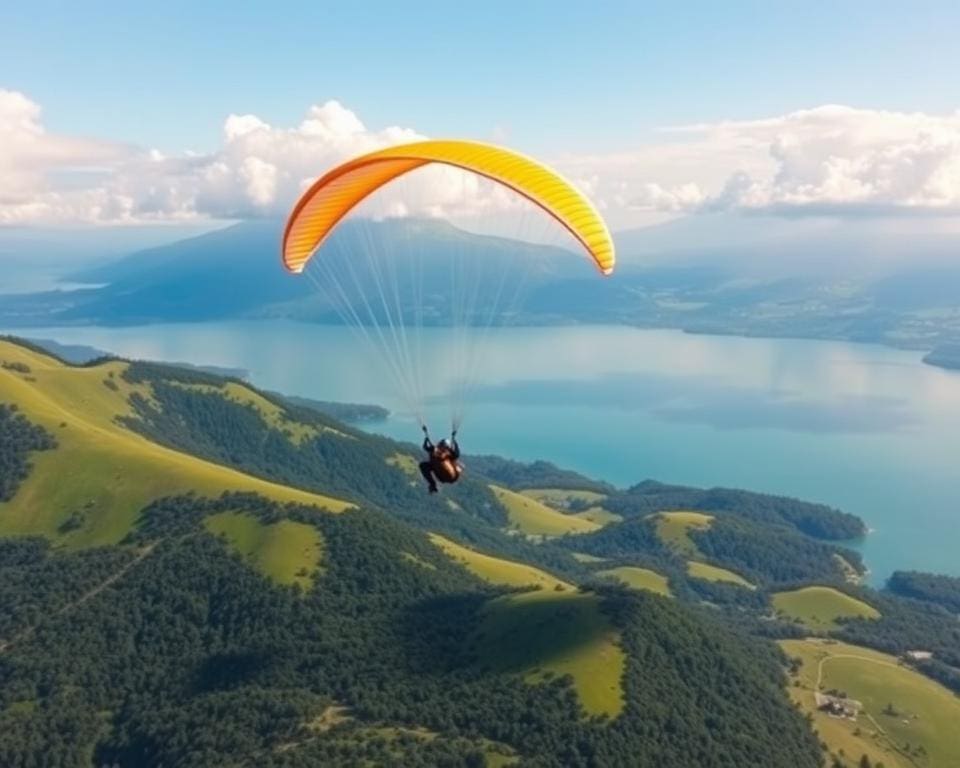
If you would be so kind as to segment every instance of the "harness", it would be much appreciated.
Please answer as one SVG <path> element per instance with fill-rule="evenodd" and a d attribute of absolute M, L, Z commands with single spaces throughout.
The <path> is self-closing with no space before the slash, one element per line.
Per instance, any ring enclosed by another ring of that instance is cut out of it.
<path fill-rule="evenodd" d="M 441 455 L 438 453 L 433 456 L 431 462 L 434 474 L 440 482 L 451 483 L 456 482 L 459 478 L 462 472 L 462 466 L 448 453 Z"/>

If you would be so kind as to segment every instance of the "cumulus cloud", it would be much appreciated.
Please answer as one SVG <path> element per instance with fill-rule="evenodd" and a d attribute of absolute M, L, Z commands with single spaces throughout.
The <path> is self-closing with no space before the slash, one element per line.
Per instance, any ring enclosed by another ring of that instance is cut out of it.
<path fill-rule="evenodd" d="M 952 213 L 960 211 L 960 111 L 944 116 L 859 109 L 843 106 L 829 105 L 768 119 L 687 126 L 673 131 L 675 136 L 688 138 L 687 151 L 715 169 L 723 168 L 728 172 L 720 185 L 693 176 L 685 182 L 661 187 L 661 183 L 647 183 L 630 200 L 638 207 L 693 211 L 735 208 L 785 214 L 855 214 Z"/>
<path fill-rule="evenodd" d="M 127 223 L 204 218 L 241 218 L 282 213 L 302 189 L 322 170 L 347 157 L 394 143 L 422 138 L 414 129 L 396 127 L 369 131 L 354 113 L 335 100 L 310 108 L 302 122 L 294 128 L 274 127 L 254 115 L 229 115 L 224 122 L 221 147 L 215 153 L 166 155 L 154 150 L 54 135 L 43 129 L 40 107 L 20 92 L 0 91 L 0 224 Z M 433 180 L 434 196 L 421 191 L 420 208 L 440 207 L 458 192 L 442 177 Z"/>
<path fill-rule="evenodd" d="M 548 159 L 592 197 L 614 228 L 647 223 L 684 213 L 733 209 L 781 214 L 948 213 L 960 211 L 960 114 L 934 115 L 824 106 L 760 120 L 717 122 L 666 129 L 657 140 L 630 152 L 568 155 Z M 230 115 L 224 121 L 220 146 L 215 152 L 166 154 L 134 146 L 48 133 L 43 124 L 40 106 L 21 93 L 0 89 L 0 224 L 130 223 L 282 215 L 300 192 L 323 170 L 350 156 L 423 136 L 411 127 L 368 128 L 356 113 L 335 100 L 310 107 L 296 127 L 273 126 L 254 114 Z M 419 173 L 377 204 L 379 216 L 442 215 L 481 217 L 523 207 L 517 196 L 472 175 L 436 166 Z"/>

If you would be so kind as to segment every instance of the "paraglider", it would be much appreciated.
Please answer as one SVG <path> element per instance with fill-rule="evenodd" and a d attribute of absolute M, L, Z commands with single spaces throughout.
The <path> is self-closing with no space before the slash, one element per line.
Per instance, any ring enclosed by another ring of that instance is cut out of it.
<path fill-rule="evenodd" d="M 442 439 L 435 445 L 431 441 L 426 425 L 422 427 L 424 433 L 423 450 L 428 454 L 428 459 L 419 464 L 420 472 L 428 484 L 429 493 L 434 493 L 438 491 L 437 482 L 448 484 L 455 483 L 460 477 L 463 471 L 463 467 L 460 463 L 460 449 L 456 439 L 456 429 L 452 432 L 450 440 Z"/>
<path fill-rule="evenodd" d="M 336 259 L 324 258 L 325 246 L 348 214 L 362 206 L 383 187 L 393 184 L 420 168 L 435 166 L 458 169 L 509 191 L 531 204 L 532 213 L 575 241 L 602 275 L 611 275 L 615 265 L 615 248 L 605 223 L 590 201 L 568 181 L 541 163 L 507 149 L 472 141 L 428 140 L 387 147 L 346 161 L 326 172 L 303 193 L 291 211 L 283 234 L 281 254 L 283 267 L 293 274 L 305 273 L 324 291 L 344 322 L 376 352 L 423 429 L 428 460 L 419 465 L 430 492 L 436 492 L 438 483 L 455 483 L 462 472 L 456 435 L 462 419 L 466 387 L 477 368 L 478 334 L 468 331 L 485 330 L 514 316 L 506 308 L 512 294 L 515 303 L 525 280 L 500 261 L 483 258 L 483 254 L 450 252 L 447 259 L 451 279 L 438 306 L 437 262 L 431 262 L 428 269 L 409 266 L 414 257 L 405 251 L 404 262 L 397 258 L 401 245 L 389 237 L 377 248 L 378 231 L 372 224 L 338 250 Z M 451 384 L 452 440 L 432 445 L 425 423 L 424 407 L 428 400 L 423 387 L 442 378 L 421 370 L 429 356 L 419 332 L 428 313 L 431 326 L 441 325 L 440 314 L 446 314 L 452 337 L 441 361 L 456 368 Z M 479 271 L 488 262 L 502 273 L 489 282 L 479 278 Z M 323 273 L 318 279 L 306 269 L 317 262 Z M 516 237 L 522 246 L 541 241 Z M 434 281 L 425 289 L 424 273 Z M 525 249 L 516 247 L 516 254 L 521 258 Z M 570 249 L 554 250 L 569 255 Z M 459 388 L 459 401 L 452 391 Z"/>

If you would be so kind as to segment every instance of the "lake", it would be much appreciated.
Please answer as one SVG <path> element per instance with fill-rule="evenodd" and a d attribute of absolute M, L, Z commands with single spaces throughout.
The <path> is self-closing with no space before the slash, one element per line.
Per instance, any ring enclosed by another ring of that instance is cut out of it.
<path fill-rule="evenodd" d="M 494 453 L 523 460 L 544 459 L 623 486 L 647 479 L 704 486 L 721 485 L 785 494 L 833 505 L 861 516 L 873 530 L 860 547 L 878 585 L 896 568 L 960 574 L 960 374 L 922 365 L 920 353 L 838 342 L 705 336 L 617 327 L 495 329 L 486 340 L 481 353 L 483 362 L 460 435 L 466 453 Z M 358 345 L 349 329 L 274 321 L 158 325 L 129 328 L 32 328 L 28 336 L 95 346 L 125 356 L 243 368 L 257 386 L 320 399 L 378 403 L 395 411 L 389 420 L 369 428 L 399 439 L 419 441 L 419 426 L 365 346 Z M 443 398 L 450 385 L 451 331 L 424 330 L 426 393 L 435 400 L 429 414 L 435 437 L 448 425 Z"/>

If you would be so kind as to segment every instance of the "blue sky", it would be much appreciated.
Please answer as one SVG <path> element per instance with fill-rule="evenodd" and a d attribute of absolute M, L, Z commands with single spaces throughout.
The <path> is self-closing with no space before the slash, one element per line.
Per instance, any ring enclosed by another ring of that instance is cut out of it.
<path fill-rule="evenodd" d="M 166 150 L 215 149 L 226 114 L 251 111 L 270 123 L 293 124 L 309 105 L 336 98 L 360 114 L 368 126 L 408 125 L 433 135 L 502 136 L 531 150 L 583 152 L 631 148 L 659 126 L 731 118 L 754 118 L 827 103 L 910 111 L 944 112 L 958 107 L 960 4 L 904 2 L 787 2 L 587 3 L 526 1 L 461 3 L 216 3 L 5 2 L 0 13 L 0 86 L 21 91 L 41 105 L 49 130 L 131 142 Z"/>
<path fill-rule="evenodd" d="M 506 144 L 549 161 L 591 195 L 614 229 L 649 225 L 680 215 L 732 209 L 781 216 L 956 216 L 960 211 L 960 2 L 800 2 L 565 2 L 561 0 L 486 0 L 474 3 L 168 2 L 29 2 L 0 4 L 0 226 L 163 223 L 282 214 L 306 183 L 349 155 L 417 136 L 473 138 Z M 448 190 L 431 189 L 419 212 L 450 209 Z"/>

